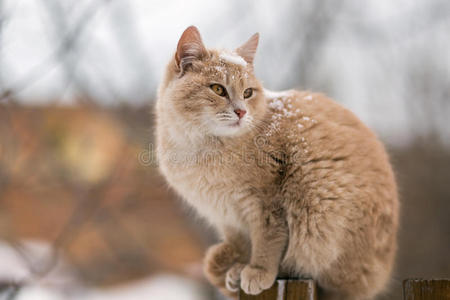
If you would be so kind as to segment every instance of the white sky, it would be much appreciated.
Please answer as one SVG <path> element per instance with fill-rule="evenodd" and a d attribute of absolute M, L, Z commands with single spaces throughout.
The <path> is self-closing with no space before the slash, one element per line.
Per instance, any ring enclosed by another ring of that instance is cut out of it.
<path fill-rule="evenodd" d="M 74 58 L 73 70 L 82 86 L 105 104 L 125 100 L 131 103 L 142 103 L 154 98 L 157 84 L 183 30 L 190 25 L 197 25 L 207 46 L 235 48 L 255 32 L 260 32 L 261 38 L 255 64 L 257 74 L 269 89 L 291 88 L 296 70 L 292 63 L 303 46 L 295 38 L 295 34 L 303 35 L 303 28 L 291 28 L 293 23 L 307 15 L 309 7 L 299 8 L 298 15 L 292 12 L 292 0 L 228 1 L 211 1 L 201 0 L 187 1 L 112 0 L 109 5 L 104 5 L 89 22 L 82 34 Z M 426 134 L 427 124 L 416 124 L 408 115 L 406 94 L 404 83 L 404 69 L 417 53 L 428 52 L 442 63 L 442 74 L 450 78 L 450 61 L 448 32 L 450 28 L 450 20 L 442 22 L 430 28 L 421 23 L 423 16 L 418 15 L 412 29 L 408 20 L 402 19 L 416 8 L 427 4 L 426 0 L 407 1 L 373 0 L 362 1 L 342 1 L 348 7 L 352 7 L 336 17 L 337 21 L 328 38 L 312 76 L 319 86 L 327 86 L 326 91 L 352 110 L 385 138 L 399 142 L 408 142 L 411 137 L 410 131 Z M 77 94 L 77 85 L 67 78 L 61 67 L 60 60 L 48 59 L 58 44 L 57 30 L 44 3 L 59 2 L 66 14 L 64 18 L 69 27 L 75 25 L 94 1 L 90 0 L 41 1 L 31 0 L 4 0 L 2 14 L 6 19 L 0 42 L 0 83 L 8 88 L 20 84 L 38 65 L 38 75 L 30 85 L 28 79 L 18 96 L 22 102 L 35 104 L 56 101 L 60 103 L 71 103 Z M 362 38 L 367 28 L 373 29 L 374 35 L 366 43 Z M 450 137 L 450 130 L 443 125 L 446 137 Z M 292 41 L 286 40 L 287 33 L 294 37 Z M 364 32 L 357 37 L 358 30 Z M 40 66 L 47 59 L 48 63 Z"/>

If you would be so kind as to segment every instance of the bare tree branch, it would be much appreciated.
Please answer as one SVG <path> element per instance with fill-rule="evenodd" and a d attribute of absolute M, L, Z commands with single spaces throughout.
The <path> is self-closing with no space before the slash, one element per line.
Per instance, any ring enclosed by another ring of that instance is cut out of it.
<path fill-rule="evenodd" d="M 0 94 L 0 101 L 9 98 L 25 89 L 43 77 L 57 66 L 58 58 L 64 55 L 67 50 L 72 48 L 79 38 L 87 28 L 93 18 L 99 10 L 101 8 L 106 4 L 110 3 L 113 0 L 100 0 L 96 1 L 92 1 L 89 7 L 84 12 L 75 24 L 67 33 L 53 53 L 52 53 L 39 64 L 31 69 L 25 76 L 14 83 L 4 90 L 4 92 Z"/>

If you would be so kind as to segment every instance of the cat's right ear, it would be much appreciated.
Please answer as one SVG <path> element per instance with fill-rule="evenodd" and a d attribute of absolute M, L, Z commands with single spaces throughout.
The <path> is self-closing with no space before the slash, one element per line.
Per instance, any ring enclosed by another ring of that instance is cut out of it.
<path fill-rule="evenodd" d="M 235 50 L 237 54 L 241 56 L 247 63 L 252 64 L 253 64 L 254 59 L 259 40 L 259 33 L 255 33 L 249 40 L 240 47 Z"/>
<path fill-rule="evenodd" d="M 189 26 L 183 33 L 178 43 L 177 47 L 177 51 L 175 55 L 176 65 L 181 75 L 185 72 L 188 67 L 196 60 L 200 60 L 207 55 L 207 51 L 202 41 L 200 34 L 198 30 L 195 26 Z"/>

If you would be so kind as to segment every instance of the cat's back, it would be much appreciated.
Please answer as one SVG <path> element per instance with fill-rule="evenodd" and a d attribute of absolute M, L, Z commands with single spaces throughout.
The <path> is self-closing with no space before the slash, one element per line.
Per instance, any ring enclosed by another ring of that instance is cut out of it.
<path fill-rule="evenodd" d="M 322 94 L 314 94 L 306 92 L 296 92 L 294 97 L 302 99 L 297 105 L 303 113 L 302 120 L 303 129 L 300 134 L 304 135 L 306 148 L 310 147 L 310 159 L 330 158 L 336 163 L 343 161 L 342 166 L 350 168 L 348 172 L 362 175 L 364 174 L 381 173 L 386 176 L 386 180 L 394 182 L 393 173 L 390 165 L 388 156 L 383 145 L 372 130 L 365 125 L 355 114 L 335 101 Z"/>
<path fill-rule="evenodd" d="M 394 175 L 386 152 L 383 145 L 372 131 L 350 111 L 325 95 L 301 91 L 290 90 L 280 93 L 265 92 L 270 112 L 266 135 L 270 138 L 277 137 L 278 141 L 292 159 L 292 167 L 301 170 L 305 190 L 311 191 L 315 200 L 321 199 L 319 195 L 328 195 L 332 198 L 350 198 L 363 195 L 367 195 L 366 199 L 360 199 L 373 203 L 378 203 L 390 210 L 397 211 L 397 191 Z"/>
<path fill-rule="evenodd" d="M 352 112 L 328 97 L 319 93 L 313 93 L 306 91 L 289 90 L 281 92 L 273 92 L 265 91 L 266 98 L 270 110 L 271 126 L 272 131 L 288 130 L 297 133 L 305 134 L 312 129 L 322 128 L 321 134 L 332 134 L 332 132 L 325 132 L 325 127 L 332 127 L 336 130 L 342 131 L 351 130 L 354 134 L 353 138 L 355 138 L 360 134 L 369 138 L 375 137 L 371 130 L 362 123 Z M 318 134 L 317 129 L 310 131 Z M 335 135 L 336 139 L 340 137 Z"/>
<path fill-rule="evenodd" d="M 279 93 L 266 92 L 266 97 L 270 111 L 266 134 L 268 137 L 275 136 L 281 137 L 281 143 L 287 144 L 288 148 L 296 147 L 295 151 L 302 152 L 301 159 L 318 161 L 329 159 L 336 161 L 357 162 L 365 167 L 382 168 L 391 171 L 389 160 L 383 145 L 372 131 L 353 113 L 335 101 L 322 94 L 303 91 L 290 90 Z"/>

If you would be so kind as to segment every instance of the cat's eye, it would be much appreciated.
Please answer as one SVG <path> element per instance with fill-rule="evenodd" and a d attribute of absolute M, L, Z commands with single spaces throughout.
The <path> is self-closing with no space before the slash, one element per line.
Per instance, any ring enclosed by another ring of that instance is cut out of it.
<path fill-rule="evenodd" d="M 223 97 L 227 95 L 226 89 L 221 85 L 219 84 L 213 84 L 209 86 L 211 87 L 210 88 L 218 95 Z"/>
<path fill-rule="evenodd" d="M 245 99 L 250 98 L 253 94 L 253 90 L 252 88 L 248 88 L 244 91 L 243 95 Z"/>

